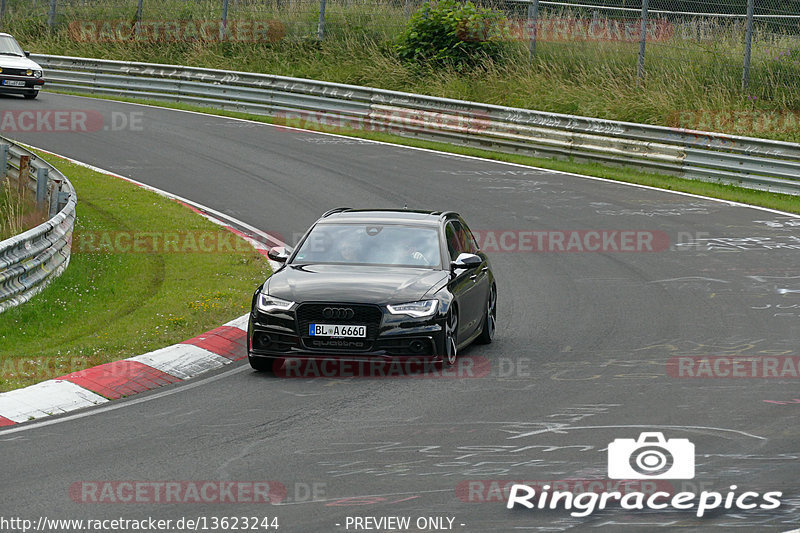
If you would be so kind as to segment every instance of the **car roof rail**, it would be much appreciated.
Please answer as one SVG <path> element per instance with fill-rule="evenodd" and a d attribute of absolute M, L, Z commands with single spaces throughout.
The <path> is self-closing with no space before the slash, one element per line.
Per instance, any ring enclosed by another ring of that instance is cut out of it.
<path fill-rule="evenodd" d="M 321 217 L 322 218 L 328 217 L 329 216 L 335 213 L 346 211 L 352 209 L 349 207 L 338 207 L 330 210 L 324 213 Z"/>
<path fill-rule="evenodd" d="M 459 214 L 454 211 L 443 211 L 439 216 L 440 219 L 446 219 L 449 217 L 454 216 L 452 217 L 457 217 L 458 215 Z"/>

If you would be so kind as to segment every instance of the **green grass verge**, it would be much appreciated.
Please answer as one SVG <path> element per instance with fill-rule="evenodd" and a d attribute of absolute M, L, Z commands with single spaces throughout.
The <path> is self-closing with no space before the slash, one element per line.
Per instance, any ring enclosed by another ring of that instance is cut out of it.
<path fill-rule="evenodd" d="M 252 291 L 270 274 L 268 263 L 240 240 L 182 205 L 126 182 L 40 153 L 70 178 L 78 194 L 76 233 L 70 265 L 64 273 L 31 301 L 0 314 L 0 393 L 96 365 L 140 354 L 188 339 L 248 312 Z M 177 233 L 236 239 L 235 253 L 202 253 L 183 240 L 181 246 L 149 253 L 127 253 L 126 240 L 116 249 L 119 253 L 88 253 L 80 250 L 81 235 L 142 235 L 148 232 L 158 235 Z"/>
<path fill-rule="evenodd" d="M 664 189 L 678 191 L 775 209 L 800 214 L 800 196 L 795 196 L 748 189 L 730 185 L 690 180 L 666 175 L 642 172 L 627 168 L 621 168 L 598 164 L 591 164 L 523 156 L 417 139 L 384 133 L 343 128 L 330 128 L 311 123 L 302 123 L 289 121 L 280 123 L 306 129 L 434 150 L 526 165 L 547 169 L 604 178 L 617 181 L 640 184 Z M 266 123 L 275 123 L 273 117 L 217 109 L 194 105 L 124 97 L 109 97 L 92 95 L 96 98 L 151 105 L 173 109 L 205 113 Z"/>

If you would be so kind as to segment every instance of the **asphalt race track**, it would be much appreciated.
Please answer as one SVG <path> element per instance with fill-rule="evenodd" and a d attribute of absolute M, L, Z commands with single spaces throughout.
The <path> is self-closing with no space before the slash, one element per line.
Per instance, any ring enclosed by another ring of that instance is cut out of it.
<path fill-rule="evenodd" d="M 365 531 L 400 531 L 386 522 L 356 522 L 354 518 L 411 517 L 410 531 L 437 531 L 437 521 L 415 524 L 418 518 L 438 518 L 455 531 L 787 531 L 800 527 L 800 380 L 797 376 L 800 339 L 800 218 L 712 200 L 497 163 L 196 114 L 46 93 L 35 101 L 0 96 L 0 110 L 91 110 L 102 113 L 109 126 L 112 113 L 138 125 L 91 132 L 3 132 L 7 136 L 113 171 L 209 206 L 291 242 L 327 209 L 340 205 L 458 210 L 487 241 L 500 292 L 496 343 L 468 348 L 460 356 L 469 363 L 456 377 L 280 379 L 255 373 L 244 363 L 190 382 L 73 415 L 0 431 L 0 516 L 34 519 L 170 519 L 212 517 L 277 517 L 280 532 Z M 643 481 L 674 492 L 783 492 L 779 509 L 716 509 L 697 519 L 694 510 L 625 510 L 618 506 L 577 518 L 569 510 L 507 509 L 494 481 L 581 485 L 597 479 L 609 486 L 606 449 L 614 439 L 638 437 L 641 432 L 662 432 L 667 439 L 688 439 L 695 445 L 695 479 Z M 287 489 L 281 504 L 251 503 L 246 492 L 225 503 L 162 502 L 92 503 L 89 483 L 147 482 L 272 482 Z M 595 251 L 530 252 L 532 231 L 546 232 L 547 242 L 593 231 L 611 237 Z M 650 239 L 630 253 L 613 250 L 613 231 L 636 231 Z"/>

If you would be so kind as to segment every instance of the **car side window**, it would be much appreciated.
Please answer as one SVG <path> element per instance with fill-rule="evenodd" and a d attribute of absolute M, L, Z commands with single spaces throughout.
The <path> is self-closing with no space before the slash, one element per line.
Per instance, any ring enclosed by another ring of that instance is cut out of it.
<path fill-rule="evenodd" d="M 463 238 L 463 229 L 461 225 L 458 221 L 452 221 L 447 223 L 445 230 L 447 245 L 451 261 L 455 261 L 459 254 L 466 252 L 468 252 L 464 245 Z"/>
<path fill-rule="evenodd" d="M 469 253 L 477 254 L 480 249 L 474 235 L 465 222 L 461 221 L 462 228 L 463 232 L 463 237 L 462 242 L 465 243 L 465 247 Z"/>

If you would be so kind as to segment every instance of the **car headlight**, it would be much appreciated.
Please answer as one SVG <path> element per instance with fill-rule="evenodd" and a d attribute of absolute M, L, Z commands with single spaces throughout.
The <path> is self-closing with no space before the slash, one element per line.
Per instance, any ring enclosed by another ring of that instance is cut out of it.
<path fill-rule="evenodd" d="M 285 311 L 291 308 L 294 304 L 294 302 L 285 300 L 270 296 L 262 292 L 260 292 L 256 300 L 256 305 L 257 309 L 263 312 Z"/>
<path fill-rule="evenodd" d="M 415 317 L 424 317 L 433 315 L 436 311 L 438 307 L 438 300 L 422 300 L 424 301 L 419 301 L 400 304 L 387 305 L 387 308 L 391 314 L 395 314 L 398 315 L 403 314 Z"/>
<path fill-rule="evenodd" d="M 33 70 L 32 73 L 33 76 L 38 79 L 39 77 L 40 79 L 43 75 L 43 71 L 41 70 Z"/>

